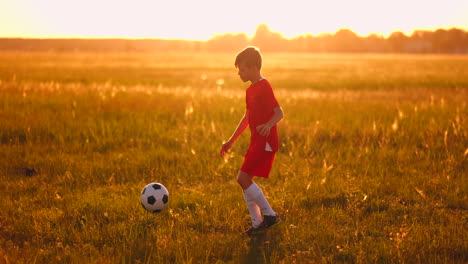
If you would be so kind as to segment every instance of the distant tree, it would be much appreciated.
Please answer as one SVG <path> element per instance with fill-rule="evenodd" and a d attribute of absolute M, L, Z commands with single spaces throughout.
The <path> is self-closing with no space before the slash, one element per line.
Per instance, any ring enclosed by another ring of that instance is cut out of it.
<path fill-rule="evenodd" d="M 450 49 L 448 52 L 454 53 L 458 53 L 462 52 L 466 53 L 468 50 L 468 44 L 467 33 L 461 30 L 456 28 L 453 28 L 448 31 L 448 37 L 450 45 Z"/>
<path fill-rule="evenodd" d="M 431 41 L 433 33 L 428 31 L 421 30 L 417 30 L 413 32 L 413 33 L 410 37 L 404 48 L 406 52 L 419 53 L 428 53 L 432 51 L 433 49 L 432 45 L 432 41 Z"/>
<path fill-rule="evenodd" d="M 271 31 L 267 24 L 260 24 L 257 28 L 254 36 L 252 40 L 252 44 L 258 47 L 263 51 L 287 51 L 288 43 L 281 33 Z"/>
<path fill-rule="evenodd" d="M 368 52 L 372 52 L 379 53 L 388 52 L 389 48 L 388 49 L 388 44 L 384 37 L 374 33 L 364 38 L 363 37 L 362 43 L 363 51 Z"/>
<path fill-rule="evenodd" d="M 390 46 L 392 52 L 396 52 L 396 53 L 400 52 L 404 52 L 404 49 L 407 42 L 409 38 L 402 32 L 398 31 L 396 31 L 391 34 L 388 39 Z"/>
<path fill-rule="evenodd" d="M 450 39 L 447 30 L 443 29 L 439 29 L 435 31 L 432 36 L 433 48 L 435 52 L 440 53 L 445 52 L 449 49 L 450 43 Z"/>
<path fill-rule="evenodd" d="M 321 33 L 323 34 L 319 34 L 316 39 L 317 39 L 316 47 L 318 52 L 333 52 L 332 48 L 333 36 L 332 34 L 328 33 Z"/>
<path fill-rule="evenodd" d="M 209 40 L 208 40 L 206 44 L 207 50 L 212 51 L 226 51 L 231 52 L 240 50 L 246 46 L 248 45 L 248 39 L 247 35 L 243 33 L 235 34 L 227 33 L 229 34 L 216 35 Z"/>
<path fill-rule="evenodd" d="M 188 52 L 211 51 L 236 52 L 248 45 L 257 45 L 262 51 L 279 52 L 370 52 L 443 53 L 468 53 L 468 32 L 462 29 L 454 28 L 448 30 L 444 29 L 439 29 L 435 31 L 428 31 L 418 30 L 407 36 L 399 31 L 394 32 L 387 38 L 374 34 L 364 37 L 357 36 L 351 29 L 340 29 L 334 34 L 326 33 L 314 36 L 310 34 L 301 35 L 291 39 L 287 39 L 281 34 L 270 29 L 265 23 L 257 27 L 255 34 L 251 40 L 245 33 L 216 35 L 207 41 L 172 40 L 160 39 L 37 39 L 0 38 L 0 51 L 32 51 L 79 52 L 83 51 L 90 52 L 162 52 L 175 51 Z"/>
<path fill-rule="evenodd" d="M 307 51 L 306 39 L 310 36 L 304 35 L 300 35 L 289 40 L 288 43 L 289 50 L 295 52 L 302 52 Z"/>
<path fill-rule="evenodd" d="M 358 52 L 362 51 L 361 38 L 355 34 L 352 30 L 343 28 L 336 32 L 333 38 L 332 42 L 333 50 L 337 52 Z"/>

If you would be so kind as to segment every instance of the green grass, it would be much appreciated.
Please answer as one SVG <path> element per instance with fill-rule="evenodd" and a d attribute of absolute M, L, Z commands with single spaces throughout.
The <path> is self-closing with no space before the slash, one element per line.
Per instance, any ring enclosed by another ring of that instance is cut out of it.
<path fill-rule="evenodd" d="M 0 262 L 13 263 L 240 263 L 454 263 L 468 263 L 468 200 L 467 193 L 468 131 L 467 120 L 468 56 L 264 54 L 264 74 L 271 82 L 286 115 L 279 125 L 281 146 L 270 180 L 257 180 L 273 207 L 285 218 L 282 223 L 257 237 L 250 238 L 239 233 L 248 226 L 249 216 L 235 177 L 248 143 L 248 132 L 239 139 L 225 160 L 218 156 L 221 143 L 231 135 L 244 110 L 244 84 L 239 81 L 232 63 L 234 54 L 108 54 L 52 53 L 1 53 L 0 58 L 0 182 Z M 156 215 L 145 212 L 139 203 L 140 188 L 153 181 L 162 182 L 170 191 L 170 203 L 166 210 Z M 37 173 L 26 173 L 26 168 L 35 169 Z"/>

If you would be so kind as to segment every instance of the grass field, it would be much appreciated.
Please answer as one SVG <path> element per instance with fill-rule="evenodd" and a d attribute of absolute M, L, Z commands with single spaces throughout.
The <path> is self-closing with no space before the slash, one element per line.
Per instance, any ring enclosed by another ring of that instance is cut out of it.
<path fill-rule="evenodd" d="M 219 149 L 235 128 L 245 109 L 244 91 L 247 84 L 241 82 L 233 65 L 234 54 L 96 54 L 70 53 L 13 53 L 0 53 L 0 263 L 464 263 L 468 262 L 468 56 L 264 54 L 264 74 L 271 82 L 286 115 L 279 125 L 281 146 L 270 179 L 258 180 L 274 209 L 282 215 L 284 222 L 260 235 L 251 238 L 241 233 L 249 224 L 249 215 L 235 177 L 248 143 L 248 130 L 238 141 L 225 159 L 219 157 Z M 170 193 L 169 207 L 161 213 L 153 215 L 144 211 L 139 202 L 141 188 L 152 181 L 164 183 Z"/>

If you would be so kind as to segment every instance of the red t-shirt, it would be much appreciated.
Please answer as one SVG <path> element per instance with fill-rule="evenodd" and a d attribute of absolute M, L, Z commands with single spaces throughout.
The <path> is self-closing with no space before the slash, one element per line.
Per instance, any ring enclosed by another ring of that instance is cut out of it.
<path fill-rule="evenodd" d="M 263 79 L 249 86 L 246 91 L 246 106 L 249 114 L 248 115 L 249 125 L 251 133 L 251 140 L 249 150 L 256 151 L 265 150 L 267 142 L 269 144 L 273 152 L 278 152 L 278 133 L 276 124 L 271 128 L 269 136 L 267 137 L 262 136 L 257 132 L 256 127 L 266 123 L 273 117 L 275 108 L 279 106 L 279 105 L 275 97 L 271 86 L 266 79 Z"/>

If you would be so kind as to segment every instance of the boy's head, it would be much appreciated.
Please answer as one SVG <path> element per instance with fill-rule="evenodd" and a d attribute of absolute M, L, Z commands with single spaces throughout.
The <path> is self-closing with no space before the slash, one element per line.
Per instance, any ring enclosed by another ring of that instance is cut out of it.
<path fill-rule="evenodd" d="M 251 46 L 253 47 L 248 47 L 241 51 L 236 57 L 235 64 L 236 68 L 237 68 L 241 65 L 249 67 L 255 66 L 259 70 L 261 70 L 262 64 L 262 57 L 258 48 Z"/>
<path fill-rule="evenodd" d="M 236 57 L 235 63 L 235 67 L 239 69 L 239 75 L 243 81 L 256 81 L 255 78 L 259 76 L 262 65 L 262 57 L 258 48 L 254 47 L 247 47 L 239 53 Z"/>

